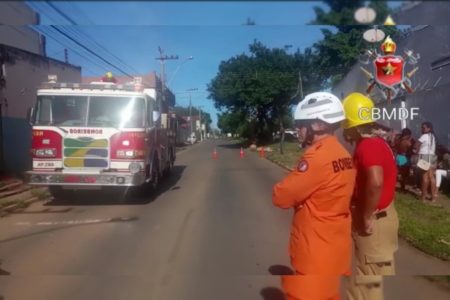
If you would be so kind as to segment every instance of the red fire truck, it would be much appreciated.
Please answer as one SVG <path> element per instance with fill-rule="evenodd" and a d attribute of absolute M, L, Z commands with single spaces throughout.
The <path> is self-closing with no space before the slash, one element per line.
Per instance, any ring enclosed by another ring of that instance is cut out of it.
<path fill-rule="evenodd" d="M 173 111 L 175 97 L 167 90 L 162 98 L 161 85 L 146 86 L 139 77 L 129 82 L 122 84 L 101 81 L 88 84 L 68 83 L 58 83 L 55 76 L 49 76 L 49 82 L 45 83 L 38 89 L 36 105 L 30 109 L 29 118 L 32 125 L 32 170 L 27 172 L 28 184 L 49 186 L 50 192 L 58 197 L 66 190 L 119 187 L 124 190 L 134 187 L 150 186 L 156 189 L 163 174 L 168 172 L 172 169 L 176 156 L 175 145 L 176 141 L 175 118 Z"/>

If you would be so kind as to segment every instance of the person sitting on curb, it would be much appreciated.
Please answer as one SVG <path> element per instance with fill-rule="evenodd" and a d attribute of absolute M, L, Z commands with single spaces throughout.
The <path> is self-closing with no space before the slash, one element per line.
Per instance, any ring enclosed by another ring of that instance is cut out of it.
<path fill-rule="evenodd" d="M 404 128 L 401 133 L 396 142 L 396 146 L 395 150 L 396 154 L 396 163 L 400 177 L 401 192 L 407 192 L 405 187 L 410 174 L 410 166 L 411 168 L 410 160 L 412 152 L 413 141 L 412 134 L 411 130 L 407 128 Z"/>
<path fill-rule="evenodd" d="M 443 178 L 445 178 L 450 179 L 450 174 L 449 176 L 450 170 L 450 153 L 446 153 L 443 157 L 442 161 L 438 162 L 438 167 L 436 171 L 436 187 L 437 191 L 439 191 Z"/>

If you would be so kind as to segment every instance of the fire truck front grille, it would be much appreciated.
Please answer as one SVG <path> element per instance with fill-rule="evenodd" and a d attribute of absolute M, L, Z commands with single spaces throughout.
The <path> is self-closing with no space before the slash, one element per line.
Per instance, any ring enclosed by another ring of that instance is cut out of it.
<path fill-rule="evenodd" d="M 108 139 L 96 139 L 88 137 L 84 137 L 80 138 L 64 138 L 64 168 L 78 168 L 85 167 L 100 168 L 104 168 L 108 167 L 108 159 L 109 155 L 108 150 Z"/>

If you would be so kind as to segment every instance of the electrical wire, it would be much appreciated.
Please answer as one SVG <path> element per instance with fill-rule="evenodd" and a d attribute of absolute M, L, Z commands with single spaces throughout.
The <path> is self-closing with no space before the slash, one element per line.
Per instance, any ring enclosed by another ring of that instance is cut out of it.
<path fill-rule="evenodd" d="M 65 44 L 63 44 L 60 40 L 55 37 L 48 31 L 46 30 L 49 28 L 44 28 L 43 26 L 37 27 L 39 26 L 34 26 L 34 29 L 39 32 L 45 36 L 46 36 L 53 40 L 65 48 L 69 49 L 79 56 L 80 57 L 87 61 L 88 61 L 93 64 L 98 66 L 98 67 L 104 71 L 108 71 L 108 69 L 94 61 L 80 53 L 76 50 L 69 47 Z M 84 68 L 88 69 L 89 68 L 83 67 Z"/>
<path fill-rule="evenodd" d="M 62 35 L 67 39 L 68 39 L 73 43 L 80 47 L 86 51 L 91 55 L 102 61 L 104 63 L 111 67 L 112 67 L 128 77 L 133 78 L 130 74 L 121 68 L 100 56 L 88 47 L 78 40 L 74 38 L 69 34 L 54 25 L 50 25 L 50 29 L 51 28 L 55 30 L 61 35 Z M 41 12 L 54 22 L 55 20 L 53 17 L 48 14 L 47 15 L 47 11 L 43 11 L 39 8 L 34 5 L 30 5 L 34 9 L 40 12 L 41 14 Z M 73 20 L 68 17 L 70 21 L 68 22 L 72 23 L 76 24 Z M 58 24 L 58 21 L 54 23 Z M 73 47 L 71 50 L 74 51 Z M 76 54 L 80 55 L 79 53 Z M 63 16 L 65 15 L 64 13 Z"/>
<path fill-rule="evenodd" d="M 72 37 L 61 30 L 57 27 L 53 25 L 51 25 L 49 26 L 60 33 L 64 36 L 72 41 L 79 46 L 98 58 L 104 62 L 117 70 L 123 74 L 131 78 L 133 78 L 133 76 L 128 73 L 119 67 L 118 67 L 102 57 Z"/>
<path fill-rule="evenodd" d="M 137 71 L 132 67 L 127 64 L 126 63 L 103 46 L 97 42 L 88 35 L 80 30 L 78 28 L 74 27 L 71 34 L 78 35 L 78 38 L 83 38 L 82 35 L 84 35 L 86 39 L 90 41 L 94 44 L 119 62 L 124 66 L 136 73 L 140 73 Z M 77 26 L 78 24 L 71 18 L 54 4 L 48 1 L 45 1 L 47 5 L 48 5 L 54 10 L 71 24 Z"/>

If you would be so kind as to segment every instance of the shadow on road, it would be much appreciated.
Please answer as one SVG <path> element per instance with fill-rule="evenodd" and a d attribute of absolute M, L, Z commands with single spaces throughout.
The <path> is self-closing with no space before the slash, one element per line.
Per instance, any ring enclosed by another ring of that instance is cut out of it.
<path fill-rule="evenodd" d="M 286 300 L 285 296 L 282 290 L 276 287 L 266 287 L 261 290 L 260 294 L 264 300 Z M 270 266 L 268 270 L 271 275 L 279 276 L 286 275 L 294 275 L 293 271 L 290 267 L 282 265 L 272 265 L 274 266 Z"/>
<path fill-rule="evenodd" d="M 82 206 L 95 205 L 143 205 L 148 204 L 156 200 L 161 194 L 171 190 L 180 189 L 176 185 L 185 169 L 187 167 L 183 165 L 175 165 L 170 174 L 161 179 L 159 188 L 155 191 L 153 191 L 147 186 L 143 188 L 135 189 L 114 189 L 104 191 L 100 190 L 84 190 L 72 191 L 68 190 L 62 197 L 54 198 L 43 205 L 47 206 L 65 206 L 69 205 L 74 206 L 78 205 Z"/>
<path fill-rule="evenodd" d="M 11 273 L 7 271 L 0 268 L 0 276 L 11 275 Z M 0 300 L 3 299 L 1 295 L 0 297 Z M 1 266 L 1 262 L 0 260 L 0 264 Z"/>
<path fill-rule="evenodd" d="M 218 148 L 235 149 L 239 149 L 244 146 L 240 143 L 236 143 L 238 144 L 221 144 L 217 145 Z"/>
<path fill-rule="evenodd" d="M 271 275 L 275 275 L 279 276 L 284 275 L 294 275 L 294 274 L 293 270 L 289 267 L 282 265 L 275 265 L 268 268 L 269 272 Z"/>
<path fill-rule="evenodd" d="M 263 299 L 266 300 L 284 300 L 286 299 L 284 294 L 279 288 L 273 287 L 269 287 L 262 289 L 260 293 Z"/>

